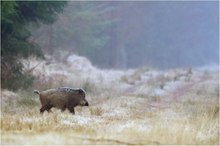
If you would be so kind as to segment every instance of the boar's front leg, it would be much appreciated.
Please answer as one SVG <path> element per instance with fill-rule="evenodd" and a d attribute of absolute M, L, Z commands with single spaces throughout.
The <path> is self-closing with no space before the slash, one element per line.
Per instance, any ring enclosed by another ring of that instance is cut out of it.
<path fill-rule="evenodd" d="M 68 107 L 68 110 L 73 114 L 75 114 L 74 107 Z"/>
<path fill-rule="evenodd" d="M 63 113 L 66 109 L 66 105 L 64 105 L 61 109 L 61 110 Z"/>

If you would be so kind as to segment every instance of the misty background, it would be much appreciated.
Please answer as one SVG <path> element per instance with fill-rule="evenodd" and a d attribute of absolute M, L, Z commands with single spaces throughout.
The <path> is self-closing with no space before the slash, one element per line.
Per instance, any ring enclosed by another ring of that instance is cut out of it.
<path fill-rule="evenodd" d="M 103 68 L 134 68 L 142 66 L 149 66 L 161 69 L 181 67 L 190 67 L 207 65 L 212 64 L 218 64 L 218 50 L 219 46 L 218 29 L 219 23 L 218 2 L 199 1 L 191 1 L 163 2 L 159 1 L 125 2 L 78 2 L 70 1 L 67 5 L 54 24 L 50 25 L 43 25 L 38 29 L 32 31 L 32 40 L 41 46 L 45 52 L 55 54 L 63 53 L 63 55 L 71 53 L 75 53 L 86 57 L 90 59 L 94 65 Z"/>
<path fill-rule="evenodd" d="M 116 1 L 1 1 L 1 108 L 1 144 L 22 144 L 31 145 L 44 144 L 75 145 L 87 144 L 116 145 L 166 145 L 190 144 L 219 145 L 219 65 L 218 59 L 219 51 L 219 1 L 144 1 L 140 2 Z M 68 93 L 68 102 L 62 103 L 67 97 L 64 92 L 58 93 L 60 87 L 70 88 L 76 91 L 81 88 L 86 92 L 85 97 L 90 106 L 85 107 L 74 107 L 80 104 L 81 95 L 76 92 L 72 96 Z M 39 95 L 35 94 L 35 90 L 40 91 Z M 74 116 L 70 111 L 75 111 Z M 39 114 L 45 110 L 45 114 Z M 72 106 L 72 101 L 76 103 Z"/>

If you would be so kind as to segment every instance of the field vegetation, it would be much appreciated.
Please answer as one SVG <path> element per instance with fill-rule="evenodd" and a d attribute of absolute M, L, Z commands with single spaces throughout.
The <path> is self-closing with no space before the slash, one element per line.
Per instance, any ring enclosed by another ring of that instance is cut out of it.
<path fill-rule="evenodd" d="M 30 145 L 41 144 L 111 144 L 138 144 L 205 144 L 203 145 L 219 144 L 219 76 L 218 67 L 190 68 L 184 68 L 160 71 L 146 67 L 138 69 L 124 70 L 102 70 L 95 67 L 85 58 L 71 54 L 64 62 L 58 62 L 52 58 L 43 61 L 32 57 L 22 60 L 26 70 L 36 77 L 32 87 L 14 92 L 1 89 L 1 144 L 26 144 Z M 85 88 L 90 107 L 77 107 L 75 116 L 67 111 L 63 112 L 57 109 L 52 109 L 52 113 L 45 113 L 41 115 L 39 111 L 40 107 L 40 102 L 38 96 L 33 93 L 33 89 L 44 90 L 62 86 Z"/>

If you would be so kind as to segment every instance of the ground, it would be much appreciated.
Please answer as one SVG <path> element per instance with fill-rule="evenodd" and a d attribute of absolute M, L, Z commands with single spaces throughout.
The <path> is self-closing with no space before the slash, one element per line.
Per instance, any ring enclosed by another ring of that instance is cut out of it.
<path fill-rule="evenodd" d="M 132 70 L 102 70 L 95 67 L 85 58 L 73 55 L 67 58 L 65 62 L 58 62 L 53 59 L 50 63 L 32 58 L 23 61 L 27 70 L 32 69 L 32 73 L 37 77 L 32 88 L 13 92 L 1 89 L 1 144 L 27 144 L 31 145 L 42 144 L 118 144 L 187 144 L 219 144 L 219 74 L 218 67 L 186 68 L 173 69 L 161 71 L 146 67 Z M 39 114 L 40 102 L 38 96 L 32 93 L 33 89 L 43 90 L 60 86 L 79 87 L 84 88 L 87 92 L 87 98 L 90 104 L 90 107 L 77 107 L 75 115 L 73 115 L 67 111 L 63 112 L 57 109 L 52 109 L 52 113 Z"/>

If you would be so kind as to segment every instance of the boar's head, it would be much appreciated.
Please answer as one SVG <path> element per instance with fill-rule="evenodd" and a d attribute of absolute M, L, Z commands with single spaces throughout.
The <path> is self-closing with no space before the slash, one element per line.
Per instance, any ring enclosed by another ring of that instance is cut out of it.
<path fill-rule="evenodd" d="M 79 89 L 78 92 L 79 100 L 80 98 L 79 105 L 82 106 L 89 106 L 89 104 L 87 100 L 85 99 L 86 95 L 84 90 L 83 89 Z"/>

